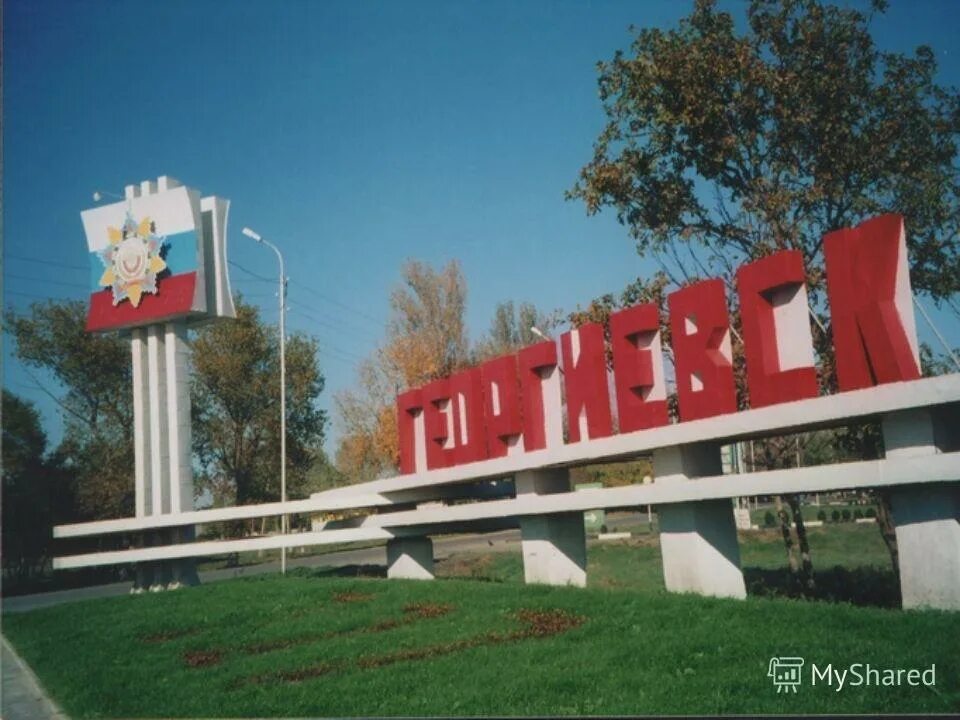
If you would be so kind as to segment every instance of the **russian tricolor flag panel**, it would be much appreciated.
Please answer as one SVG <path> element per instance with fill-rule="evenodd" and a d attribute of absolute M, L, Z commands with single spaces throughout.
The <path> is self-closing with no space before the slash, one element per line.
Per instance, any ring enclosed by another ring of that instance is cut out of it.
<path fill-rule="evenodd" d="M 200 193 L 183 186 L 84 211 L 81 215 L 90 253 L 91 291 L 87 330 L 113 330 L 150 324 L 206 311 Z"/>

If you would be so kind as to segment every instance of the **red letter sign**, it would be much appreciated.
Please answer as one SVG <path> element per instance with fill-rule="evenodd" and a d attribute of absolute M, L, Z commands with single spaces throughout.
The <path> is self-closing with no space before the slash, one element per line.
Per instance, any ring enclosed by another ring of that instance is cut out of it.
<path fill-rule="evenodd" d="M 558 430 L 555 426 L 561 412 L 558 382 L 556 376 L 557 357 L 555 343 L 547 341 L 520 349 L 518 359 L 521 391 L 523 439 L 524 451 L 539 450 L 556 441 Z"/>
<path fill-rule="evenodd" d="M 422 395 L 426 441 L 426 462 L 429 470 L 451 466 L 454 462 L 452 446 L 453 442 L 453 407 L 448 380 L 436 380 L 422 387 Z"/>
<path fill-rule="evenodd" d="M 483 424 L 483 395 L 480 368 L 473 368 L 457 373 L 449 378 L 452 408 L 454 415 L 454 445 L 453 456 L 454 464 L 462 464 L 485 459 L 487 455 L 486 439 Z"/>
<path fill-rule="evenodd" d="M 603 330 L 599 323 L 589 323 L 575 330 L 563 334 L 561 338 L 569 436 L 571 443 L 580 441 L 585 433 L 590 439 L 612 435 L 612 417 L 608 393 Z"/>
<path fill-rule="evenodd" d="M 817 396 L 818 391 L 810 329 L 802 254 L 797 250 L 779 252 L 741 267 L 737 273 L 737 279 L 750 405 L 759 407 Z"/>
<path fill-rule="evenodd" d="M 425 469 L 416 467 L 416 445 L 417 441 L 415 429 L 415 416 L 422 412 L 421 390 L 411 390 L 399 395 L 396 401 L 400 470 L 400 474 L 410 474 Z"/>
<path fill-rule="evenodd" d="M 736 411 L 736 398 L 731 353 L 729 322 L 723 283 L 719 278 L 700 282 L 674 292 L 668 296 L 680 415 L 683 422 Z"/>
<path fill-rule="evenodd" d="M 516 355 L 509 355 L 485 362 L 481 367 L 484 401 L 484 412 L 489 456 L 490 458 L 507 456 L 509 447 L 515 445 L 522 432 L 519 386 Z"/>
<path fill-rule="evenodd" d="M 621 433 L 665 425 L 669 422 L 660 340 L 659 311 L 657 305 L 651 303 L 632 307 L 612 314 L 610 320 L 619 427 Z"/>
<path fill-rule="evenodd" d="M 856 227 L 831 232 L 823 238 L 839 390 L 851 390 L 885 383 L 920 378 L 919 357 L 907 261 L 903 217 L 893 214 L 887 214 L 865 221 Z"/>

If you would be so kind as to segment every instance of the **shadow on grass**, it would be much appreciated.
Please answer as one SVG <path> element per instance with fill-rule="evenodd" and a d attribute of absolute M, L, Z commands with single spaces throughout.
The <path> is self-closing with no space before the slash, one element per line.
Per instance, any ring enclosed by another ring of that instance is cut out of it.
<path fill-rule="evenodd" d="M 811 589 L 803 587 L 787 568 L 771 569 L 748 567 L 743 570 L 748 594 L 753 596 L 781 598 L 785 597 L 832 602 L 846 602 L 854 605 L 890 608 L 898 608 L 902 605 L 899 584 L 896 574 L 889 570 L 872 567 L 859 567 L 851 569 L 836 566 L 830 569 L 816 570 L 814 574 L 815 587 Z"/>
<path fill-rule="evenodd" d="M 308 576 L 321 578 L 330 577 L 358 577 L 385 578 L 387 575 L 385 566 L 366 564 L 363 565 L 355 564 L 336 567 L 321 567 L 309 570 L 304 573 Z"/>

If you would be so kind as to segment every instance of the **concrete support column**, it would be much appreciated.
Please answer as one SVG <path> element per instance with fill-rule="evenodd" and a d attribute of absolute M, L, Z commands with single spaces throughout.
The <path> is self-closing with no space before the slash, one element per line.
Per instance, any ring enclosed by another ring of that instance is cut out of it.
<path fill-rule="evenodd" d="M 390 539 L 387 544 L 387 577 L 393 579 L 413 579 L 430 580 L 434 579 L 434 568 L 433 545 L 430 537 L 406 537 Z"/>
<path fill-rule="evenodd" d="M 525 582 L 539 584 L 586 586 L 586 544 L 583 514 L 578 512 L 522 517 L 520 523 Z M 541 495 L 570 491 L 569 473 L 564 468 L 521 472 L 517 474 L 515 480 L 517 496 L 533 494 Z"/>
<path fill-rule="evenodd" d="M 740 565 L 740 555 L 732 502 L 724 499 L 661 505 L 658 509 L 660 529 L 660 539 L 665 585 L 668 591 L 743 599 L 747 595 Z M 655 450 L 653 459 L 656 484 L 683 482 L 698 477 L 722 474 L 721 451 L 716 444 L 704 443 L 695 445 L 677 446 Z"/>
<path fill-rule="evenodd" d="M 135 508 L 137 518 L 193 510 L 193 491 L 189 381 L 189 356 L 186 323 L 181 320 L 132 330 L 131 342 L 133 381 L 135 455 Z M 190 559 L 138 564 L 133 591 L 160 590 L 199 583 L 195 567 L 195 559 Z M 193 527 L 145 533 L 144 541 L 147 546 L 179 542 L 196 536 Z"/>
<path fill-rule="evenodd" d="M 960 611 L 960 477 L 957 482 L 895 487 L 890 493 L 898 546 L 902 603 L 904 608 L 926 607 Z M 953 449 L 947 424 L 939 421 L 929 410 L 913 410 L 889 414 L 882 419 L 886 457 L 919 457 Z"/>

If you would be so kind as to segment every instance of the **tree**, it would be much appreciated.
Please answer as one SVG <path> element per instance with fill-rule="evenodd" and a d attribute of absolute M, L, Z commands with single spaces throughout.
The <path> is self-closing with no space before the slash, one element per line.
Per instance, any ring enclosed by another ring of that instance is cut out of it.
<path fill-rule="evenodd" d="M 219 503 L 239 505 L 280 500 L 280 425 L 279 342 L 276 328 L 263 324 L 256 308 L 237 298 L 237 317 L 233 321 L 211 324 L 197 331 L 192 342 L 193 373 L 192 380 L 193 446 L 201 471 L 197 489 L 209 488 Z M 313 489 L 308 480 L 310 470 L 323 453 L 321 447 L 326 419 L 325 412 L 317 407 L 317 400 L 325 384 L 317 362 L 317 340 L 295 333 L 286 342 L 287 432 L 287 497 L 304 497 Z"/>
<path fill-rule="evenodd" d="M 532 303 L 524 302 L 515 307 L 513 301 L 505 301 L 497 304 L 488 334 L 477 343 L 473 353 L 475 363 L 514 352 L 522 347 L 542 341 L 542 337 L 533 332 L 534 326 L 543 333 L 548 335 L 560 322 L 560 311 L 547 314 L 540 312 Z"/>
<path fill-rule="evenodd" d="M 391 313 L 385 341 L 358 369 L 358 388 L 338 394 L 336 402 L 343 433 L 336 457 L 336 464 L 341 473 L 352 482 L 371 479 L 396 470 L 398 459 L 398 444 L 394 403 L 396 395 L 402 389 L 419 386 L 433 379 L 446 377 L 469 363 L 469 345 L 465 327 L 466 285 L 458 263 L 452 260 L 439 272 L 422 262 L 410 261 L 402 268 L 402 281 L 392 292 L 390 301 Z"/>
<path fill-rule="evenodd" d="M 960 94 L 934 84 L 936 62 L 932 49 L 922 45 L 913 57 L 877 51 L 868 30 L 869 17 L 856 10 L 822 5 L 816 0 L 752 0 L 747 11 L 748 33 L 737 35 L 731 15 L 717 11 L 712 0 L 697 0 L 693 13 L 676 30 L 642 29 L 633 40 L 633 58 L 618 52 L 612 61 L 599 63 L 600 95 L 608 121 L 570 196 L 582 199 L 592 214 L 609 205 L 636 240 L 639 253 L 656 256 L 675 281 L 720 271 L 729 276 L 738 264 L 786 247 L 803 251 L 812 291 L 822 290 L 822 238 L 825 233 L 893 209 L 907 217 L 913 286 L 939 300 L 960 289 L 960 251 L 956 136 L 960 128 Z M 874 1 L 874 11 L 882 11 L 885 3 Z"/>
<path fill-rule="evenodd" d="M 52 527 L 62 516 L 62 508 L 70 502 L 70 488 L 65 486 L 64 478 L 54 462 L 45 457 L 47 438 L 40 424 L 39 415 L 31 403 L 4 389 L 2 395 L 3 441 L 3 494 L 2 517 L 3 566 L 7 579 L 14 579 L 20 582 L 43 572 L 52 550 Z"/>
<path fill-rule="evenodd" d="M 800 250 L 807 269 L 807 287 L 817 326 L 813 340 L 822 365 L 821 387 L 836 390 L 829 321 L 824 312 L 823 234 L 883 212 L 896 211 L 906 216 L 913 287 L 940 302 L 960 288 L 960 220 L 956 138 L 960 127 L 960 93 L 935 84 L 936 61 L 931 48 L 919 47 L 913 57 L 878 51 L 870 35 L 868 14 L 811 0 L 752 0 L 747 9 L 748 30 L 739 35 L 730 14 L 718 11 L 711 0 L 700 0 L 676 30 L 645 29 L 636 33 L 630 57 L 618 51 L 610 62 L 599 62 L 599 89 L 608 122 L 595 143 L 593 156 L 568 196 L 582 200 L 591 214 L 610 206 L 635 240 L 639 254 L 656 259 L 662 272 L 651 281 L 640 280 L 622 294 L 622 302 L 645 292 L 661 302 L 665 285 L 680 286 L 704 276 L 721 275 L 730 287 L 736 266 L 781 249 Z M 764 466 L 777 467 L 788 461 L 792 442 L 775 439 L 763 444 Z M 848 445 L 862 444 L 865 453 L 876 432 L 849 431 Z M 742 353 L 735 353 L 740 402 L 744 403 Z M 610 296 L 590 308 L 608 314 L 617 301 Z M 796 524 L 802 554 L 810 561 L 801 521 Z M 883 12 L 886 3 L 874 0 L 871 12 Z M 893 528 L 880 524 L 889 545 Z M 786 497 L 797 519 L 797 498 Z M 737 322 L 736 296 L 732 293 L 733 321 Z"/>
<path fill-rule="evenodd" d="M 15 339 L 17 357 L 27 366 L 48 371 L 66 391 L 61 397 L 48 389 L 47 393 L 58 403 L 64 417 L 64 437 L 56 452 L 63 466 L 75 479 L 77 503 L 72 521 L 128 516 L 133 513 L 134 486 L 133 423 L 131 387 L 131 356 L 128 344 L 116 335 L 94 334 L 85 331 L 86 305 L 81 301 L 53 302 L 31 304 L 28 314 L 5 313 L 6 329 Z"/>

